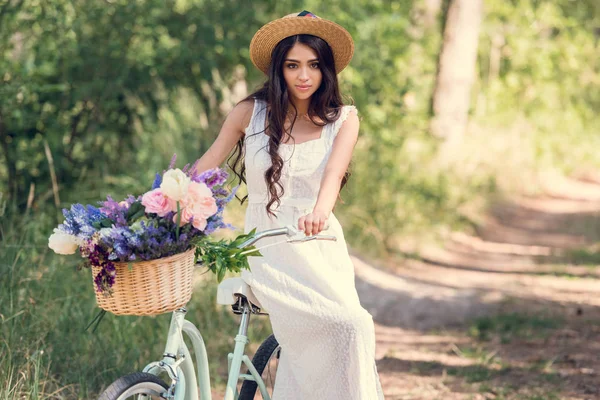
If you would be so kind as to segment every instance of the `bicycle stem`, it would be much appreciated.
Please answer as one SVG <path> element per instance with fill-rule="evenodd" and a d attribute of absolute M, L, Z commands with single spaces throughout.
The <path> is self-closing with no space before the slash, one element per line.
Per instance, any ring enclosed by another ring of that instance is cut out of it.
<path fill-rule="evenodd" d="M 278 236 L 286 234 L 286 235 L 290 235 L 294 232 L 288 227 L 284 227 L 280 228 L 277 228 L 264 231 L 257 233 L 253 237 L 248 239 L 237 247 L 240 248 L 244 248 L 252 245 L 257 242 L 257 241 L 266 237 Z"/>

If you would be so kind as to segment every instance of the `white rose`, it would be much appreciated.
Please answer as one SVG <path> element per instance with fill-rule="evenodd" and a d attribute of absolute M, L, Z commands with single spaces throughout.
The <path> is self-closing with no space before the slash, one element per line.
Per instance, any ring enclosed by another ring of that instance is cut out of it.
<path fill-rule="evenodd" d="M 79 240 L 76 236 L 65 233 L 56 229 L 55 229 L 53 234 L 49 237 L 48 244 L 51 249 L 56 253 L 66 255 L 70 254 L 74 254 L 79 246 Z"/>
<path fill-rule="evenodd" d="M 174 201 L 179 201 L 183 199 L 187 193 L 189 185 L 191 181 L 189 177 L 184 174 L 180 169 L 171 169 L 166 172 L 163 176 L 162 182 L 160 186 L 162 193 L 170 199 Z"/>

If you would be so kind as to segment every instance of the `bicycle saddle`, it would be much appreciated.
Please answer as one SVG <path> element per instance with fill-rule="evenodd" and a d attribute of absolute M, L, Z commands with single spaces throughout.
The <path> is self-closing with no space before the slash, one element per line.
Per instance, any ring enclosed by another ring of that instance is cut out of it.
<path fill-rule="evenodd" d="M 224 280 L 219 284 L 217 292 L 217 303 L 223 305 L 232 305 L 237 303 L 237 297 L 240 295 L 245 296 L 250 303 L 261 309 L 263 308 L 258 300 L 253 293 L 250 286 L 240 277 L 235 277 L 233 278 L 229 278 Z"/>

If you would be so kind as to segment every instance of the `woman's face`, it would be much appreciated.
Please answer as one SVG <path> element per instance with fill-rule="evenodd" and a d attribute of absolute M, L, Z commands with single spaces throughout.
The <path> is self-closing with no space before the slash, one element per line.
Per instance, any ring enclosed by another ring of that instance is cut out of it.
<path fill-rule="evenodd" d="M 314 94 L 321 84 L 322 78 L 322 74 L 316 52 L 312 48 L 300 43 L 296 43 L 288 52 L 284 61 L 283 68 L 283 73 L 287 86 L 288 92 L 293 99 L 302 100 L 309 99 Z"/>

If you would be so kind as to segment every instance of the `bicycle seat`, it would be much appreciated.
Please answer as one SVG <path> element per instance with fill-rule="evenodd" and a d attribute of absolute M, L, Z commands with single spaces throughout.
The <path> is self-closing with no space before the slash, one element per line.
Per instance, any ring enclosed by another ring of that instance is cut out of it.
<path fill-rule="evenodd" d="M 241 278 L 237 277 L 229 278 L 224 280 L 219 284 L 217 292 L 217 303 L 223 305 L 232 305 L 237 303 L 237 296 L 241 295 L 246 297 L 249 302 L 262 310 L 263 307 L 253 293 L 250 286 Z"/>

